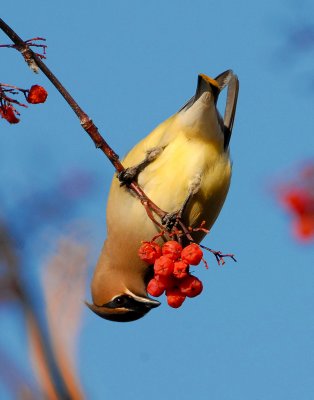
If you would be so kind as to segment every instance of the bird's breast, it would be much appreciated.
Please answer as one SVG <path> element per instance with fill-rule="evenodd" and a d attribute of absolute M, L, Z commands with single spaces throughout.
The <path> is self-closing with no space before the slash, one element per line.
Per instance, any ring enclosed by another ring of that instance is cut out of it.
<path fill-rule="evenodd" d="M 189 191 L 195 180 L 199 180 L 200 186 L 197 194 L 193 196 L 189 204 L 188 211 L 188 223 L 192 224 L 204 215 L 211 220 L 209 224 L 212 225 L 218 214 L 225 198 L 229 187 L 231 172 L 231 167 L 228 154 L 222 153 L 216 143 L 204 139 L 199 137 L 190 137 L 184 134 L 179 134 L 176 138 L 169 143 L 157 159 L 147 167 L 139 176 L 138 182 L 146 193 L 159 207 L 168 212 L 173 212 L 179 210 L 189 193 Z M 213 215 L 209 218 L 207 211 L 210 207 Z"/>

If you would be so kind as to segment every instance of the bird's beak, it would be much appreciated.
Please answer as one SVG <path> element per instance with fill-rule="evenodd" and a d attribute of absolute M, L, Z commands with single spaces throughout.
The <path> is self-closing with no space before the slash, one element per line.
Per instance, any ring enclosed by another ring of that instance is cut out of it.
<path fill-rule="evenodd" d="M 152 299 L 148 297 L 143 297 L 137 296 L 133 294 L 133 298 L 137 301 L 144 304 L 146 307 L 150 309 L 155 308 L 161 305 L 161 303 L 159 301 Z"/>
<path fill-rule="evenodd" d="M 211 78 L 204 74 L 199 74 L 198 77 L 198 81 L 193 103 L 194 103 L 201 97 L 203 93 L 209 92 L 213 95 L 215 103 L 216 103 L 218 96 L 220 92 L 220 88 L 218 82 L 214 79 Z"/>

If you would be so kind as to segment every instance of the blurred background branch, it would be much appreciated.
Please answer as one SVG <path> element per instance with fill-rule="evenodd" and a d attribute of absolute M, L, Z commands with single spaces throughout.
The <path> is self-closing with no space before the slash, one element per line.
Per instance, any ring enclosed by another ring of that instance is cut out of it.
<path fill-rule="evenodd" d="M 5 215 L 14 215 L 16 219 L 5 221 L 3 217 L 0 223 L 0 298 L 2 306 L 6 308 L 14 304 L 21 309 L 26 328 L 25 333 L 28 337 L 30 359 L 32 360 L 37 377 L 37 383 L 29 382 L 20 369 L 14 366 L 14 359 L 1 348 L 1 376 L 11 392 L 19 398 L 76 399 L 84 398 L 78 374 L 75 356 L 79 331 L 81 323 L 87 277 L 88 256 L 89 246 L 85 236 L 84 225 L 73 220 L 75 210 L 84 196 L 90 191 L 92 181 L 82 171 L 60 180 L 52 189 L 55 201 L 51 202 L 50 191 L 35 194 L 33 198 L 23 202 L 23 209 L 19 205 Z M 50 227 L 60 224 L 54 239 L 55 247 L 46 253 L 41 269 L 43 280 L 43 289 L 46 307 L 44 307 L 39 294 L 36 294 L 36 287 L 30 284 L 31 276 L 27 271 L 27 264 L 23 257 L 27 258 L 26 244 L 29 239 L 36 240 L 50 219 Z M 44 309 L 44 318 L 40 315 Z M 14 235 L 9 227 L 13 227 Z"/>

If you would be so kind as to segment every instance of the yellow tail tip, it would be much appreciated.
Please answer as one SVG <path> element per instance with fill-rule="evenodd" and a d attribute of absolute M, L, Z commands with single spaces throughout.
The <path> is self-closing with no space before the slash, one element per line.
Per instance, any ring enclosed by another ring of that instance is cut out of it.
<path fill-rule="evenodd" d="M 216 80 L 211 78 L 204 74 L 199 74 L 200 77 L 207 82 L 213 86 L 217 87 L 219 90 L 219 85 L 217 81 Z"/>

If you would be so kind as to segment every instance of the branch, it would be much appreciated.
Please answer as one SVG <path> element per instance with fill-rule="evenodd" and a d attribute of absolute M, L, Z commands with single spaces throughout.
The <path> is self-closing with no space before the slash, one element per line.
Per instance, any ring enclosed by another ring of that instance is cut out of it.
<path fill-rule="evenodd" d="M 80 124 L 90 137 L 94 143 L 96 147 L 102 150 L 114 167 L 118 173 L 123 172 L 125 169 L 119 160 L 119 156 L 114 151 L 105 140 L 98 130 L 98 129 L 90 118 L 83 110 L 61 83 L 40 58 L 32 51 L 28 42 L 24 42 L 0 17 L 0 27 L 7 36 L 13 41 L 15 45 L 14 47 L 20 52 L 31 69 L 37 73 L 39 68 L 46 76 L 61 94 L 80 120 Z M 148 198 L 135 180 L 126 186 L 137 196 L 147 211 L 148 208 L 161 218 L 165 216 L 167 213 L 161 209 Z M 147 213 L 149 217 L 153 222 L 158 224 L 151 213 Z"/>
<path fill-rule="evenodd" d="M 40 381 L 46 398 L 51 399 L 70 399 L 71 397 L 65 377 L 62 376 L 61 372 L 58 368 L 55 356 L 52 349 L 51 343 L 44 326 L 38 315 L 32 302 L 30 294 L 22 281 L 20 272 L 21 266 L 21 262 L 16 253 L 12 239 L 9 230 L 1 220 L 0 223 L 0 259 L 3 259 L 7 268 L 6 272 L 8 279 L 12 284 L 15 293 L 14 294 L 18 299 L 23 309 L 27 324 L 29 340 L 33 346 L 38 364 L 38 368 L 40 373 Z M 76 397 L 79 399 L 83 397 Z"/>

